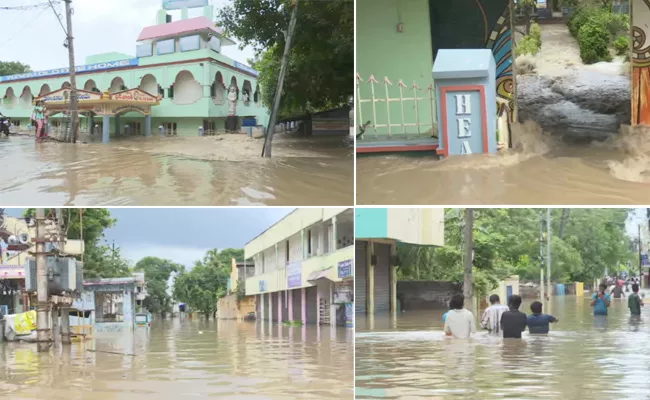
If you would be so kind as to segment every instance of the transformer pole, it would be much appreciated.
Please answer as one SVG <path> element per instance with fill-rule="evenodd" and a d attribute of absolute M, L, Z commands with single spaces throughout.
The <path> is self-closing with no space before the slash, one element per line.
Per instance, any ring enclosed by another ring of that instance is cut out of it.
<path fill-rule="evenodd" d="M 36 264 L 37 290 L 37 344 L 39 352 L 48 351 L 50 339 L 49 320 L 48 281 L 47 276 L 47 262 L 45 254 L 45 247 L 46 233 L 44 221 L 45 221 L 45 209 L 41 208 L 36 208 L 36 252 L 35 256 Z"/>
<path fill-rule="evenodd" d="M 70 335 L 70 328 L 69 317 L 70 307 L 66 304 L 61 304 L 59 307 L 61 319 L 60 327 L 62 343 L 65 344 L 71 344 Z M 58 208 L 56 211 L 57 225 L 58 231 L 57 235 L 58 247 L 59 252 L 65 254 L 65 243 L 66 239 L 65 234 L 65 227 L 63 213 L 63 209 Z"/>
<path fill-rule="evenodd" d="M 69 140 L 73 143 L 76 143 L 78 130 L 78 95 L 76 83 L 75 58 L 74 53 L 74 39 L 72 31 L 72 11 L 71 4 L 72 0 L 64 0 L 65 4 L 67 28 L 66 32 L 67 34 L 66 44 L 68 49 L 69 57 L 69 67 L 70 83 L 71 87 L 70 92 L 70 124 L 69 126 L 71 135 Z"/>
<path fill-rule="evenodd" d="M 274 101 L 265 138 L 262 156 L 268 158 L 272 158 L 272 143 L 276 121 L 283 89 L 283 85 L 289 59 L 289 54 L 297 20 L 298 0 L 293 0 L 292 5 L 292 12 L 288 29 L 286 36 L 286 41 L 282 61 L 275 92 Z"/>

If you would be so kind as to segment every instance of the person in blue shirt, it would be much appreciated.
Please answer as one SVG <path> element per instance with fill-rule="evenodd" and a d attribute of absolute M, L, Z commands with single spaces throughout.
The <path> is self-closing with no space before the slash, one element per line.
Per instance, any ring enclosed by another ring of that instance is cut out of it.
<path fill-rule="evenodd" d="M 611 303 L 611 299 L 610 295 L 606 293 L 607 285 L 601 283 L 599 287 L 599 291 L 592 296 L 592 300 L 590 304 L 594 309 L 594 315 L 606 316 L 608 313 L 608 308 Z"/>
<path fill-rule="evenodd" d="M 552 315 L 544 314 L 542 312 L 543 304 L 538 301 L 534 301 L 530 307 L 532 314 L 527 317 L 527 324 L 530 334 L 549 334 L 549 324 L 552 323 L 559 322 L 559 320 Z"/>

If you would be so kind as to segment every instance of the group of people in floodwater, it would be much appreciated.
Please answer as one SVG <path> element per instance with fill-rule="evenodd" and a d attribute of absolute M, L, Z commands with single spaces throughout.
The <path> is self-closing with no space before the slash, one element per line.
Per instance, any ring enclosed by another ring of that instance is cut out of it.
<path fill-rule="evenodd" d="M 543 304 L 535 300 L 530 306 L 531 315 L 527 315 L 519 310 L 522 302 L 521 296 L 513 295 L 508 298 L 508 306 L 501 304 L 499 295 L 494 294 L 489 297 L 490 306 L 483 313 L 480 324 L 482 329 L 487 330 L 489 334 L 505 338 L 520 338 L 527 327 L 530 334 L 548 334 L 550 330 L 550 324 L 560 322 L 557 318 L 551 315 L 543 313 Z M 443 315 L 444 332 L 447 337 L 458 338 L 468 338 L 477 332 L 475 318 L 472 312 L 464 308 L 464 295 L 457 294 L 452 297 L 449 305 L 450 310 Z M 606 316 L 611 303 L 611 296 L 607 289 L 607 283 L 603 282 L 599 286 L 598 291 L 591 296 L 590 305 L 595 316 Z M 628 307 L 632 316 L 640 316 L 643 305 L 643 300 L 639 294 L 639 283 L 632 283 L 631 288 L 633 293 L 628 296 Z"/>

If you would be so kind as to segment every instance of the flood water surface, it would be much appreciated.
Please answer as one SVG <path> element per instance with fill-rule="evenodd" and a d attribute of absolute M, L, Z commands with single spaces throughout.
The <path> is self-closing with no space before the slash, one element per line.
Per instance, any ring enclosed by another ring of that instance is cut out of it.
<path fill-rule="evenodd" d="M 151 329 L 139 328 L 135 334 L 105 334 L 92 340 L 43 353 L 36 352 L 36 344 L 0 343 L 0 397 L 10 399 L 50 400 L 105 399 L 123 400 L 216 398 L 237 400 L 264 399 L 353 399 L 353 331 L 342 329 L 331 331 L 329 327 L 319 329 L 313 326 L 291 328 L 230 321 L 175 321 L 155 322 Z M 122 355 L 109 352 L 135 355 Z"/>
<path fill-rule="evenodd" d="M 484 399 L 505 398 L 528 399 L 585 399 L 590 398 L 647 399 L 650 395 L 650 351 L 650 310 L 646 304 L 640 319 L 630 318 L 626 300 L 613 300 L 608 317 L 594 318 L 586 297 L 567 296 L 553 299 L 550 312 L 560 320 L 558 324 L 552 324 L 550 335 L 530 335 L 526 332 L 521 340 L 495 338 L 482 331 L 469 340 L 443 338 L 441 317 L 444 311 L 411 311 L 400 315 L 393 321 L 390 317 L 357 318 L 356 349 L 356 399 L 382 398 L 401 399 Z M 528 314 L 530 301 L 525 301 L 520 309 Z"/>
<path fill-rule="evenodd" d="M 53 143 L 35 144 L 33 138 L 16 136 L 0 139 L 0 200 L 3 206 L 58 205 L 76 206 L 133 205 L 137 206 L 248 205 L 302 206 L 315 205 L 353 205 L 354 182 L 353 149 L 340 138 L 310 139 L 298 138 L 278 139 L 274 145 L 274 158 L 270 160 L 260 158 L 262 142 L 237 135 L 222 135 L 222 137 L 164 138 L 127 138 L 114 140 L 110 143 L 69 144 Z"/>

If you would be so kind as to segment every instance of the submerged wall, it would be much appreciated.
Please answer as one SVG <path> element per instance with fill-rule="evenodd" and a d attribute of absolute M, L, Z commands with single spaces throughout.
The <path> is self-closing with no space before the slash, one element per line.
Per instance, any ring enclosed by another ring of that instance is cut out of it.
<path fill-rule="evenodd" d="M 218 300 L 217 309 L 217 319 L 227 319 L 242 320 L 250 313 L 256 311 L 256 300 L 255 296 L 247 296 L 238 301 L 237 295 L 229 295 Z"/>

